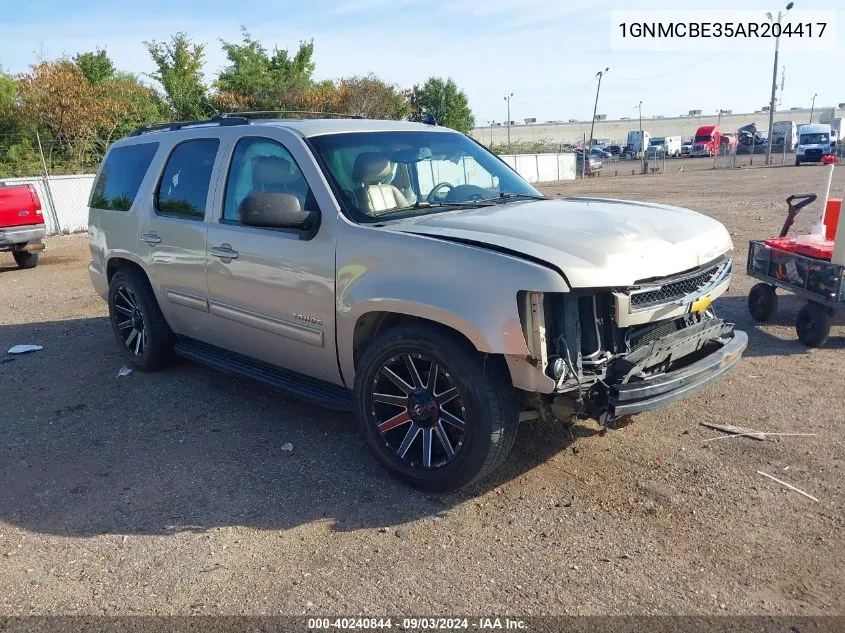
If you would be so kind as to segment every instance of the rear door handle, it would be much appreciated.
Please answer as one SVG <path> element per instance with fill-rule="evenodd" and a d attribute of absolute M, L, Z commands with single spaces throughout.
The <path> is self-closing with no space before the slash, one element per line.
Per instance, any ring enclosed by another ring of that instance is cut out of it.
<path fill-rule="evenodd" d="M 149 232 L 151 233 L 146 233 L 141 235 L 141 240 L 150 245 L 156 245 L 162 242 L 160 237 L 154 232 Z"/>
<path fill-rule="evenodd" d="M 225 262 L 238 258 L 239 254 L 238 252 L 232 249 L 230 244 L 224 243 L 219 246 L 213 247 L 209 250 L 211 255 L 219 258 Z"/>

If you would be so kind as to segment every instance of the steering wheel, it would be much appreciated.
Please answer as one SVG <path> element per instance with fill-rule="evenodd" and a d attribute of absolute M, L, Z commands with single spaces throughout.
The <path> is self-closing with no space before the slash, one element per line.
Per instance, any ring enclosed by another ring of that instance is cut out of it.
<path fill-rule="evenodd" d="M 444 181 L 439 183 L 433 187 L 429 193 L 426 198 L 427 201 L 432 201 L 436 193 L 443 189 L 448 188 L 450 192 L 453 188 L 452 184 Z M 447 191 L 446 195 L 448 195 Z M 445 195 L 443 196 L 445 199 Z"/>

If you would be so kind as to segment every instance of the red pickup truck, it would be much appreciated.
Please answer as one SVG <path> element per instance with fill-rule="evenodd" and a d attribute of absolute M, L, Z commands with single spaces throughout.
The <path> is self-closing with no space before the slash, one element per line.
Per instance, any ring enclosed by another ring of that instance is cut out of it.
<path fill-rule="evenodd" d="M 31 185 L 17 185 L 7 186 L 0 182 L 0 252 L 5 251 L 12 253 L 19 268 L 34 268 L 37 264 L 40 251 L 44 249 L 43 239 L 46 233 L 41 204 L 35 188 Z"/>

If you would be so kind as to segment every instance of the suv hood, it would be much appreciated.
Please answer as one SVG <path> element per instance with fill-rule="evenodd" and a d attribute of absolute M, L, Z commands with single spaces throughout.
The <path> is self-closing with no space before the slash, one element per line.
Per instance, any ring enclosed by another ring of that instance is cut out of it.
<path fill-rule="evenodd" d="M 695 268 L 718 258 L 733 247 L 728 231 L 718 221 L 690 210 L 665 205 L 609 199 L 573 197 L 563 199 L 504 203 L 482 208 L 453 211 L 389 222 L 383 228 L 433 237 L 465 241 L 503 249 L 543 261 L 560 270 L 572 288 L 625 287 L 646 279 L 667 276 Z"/>

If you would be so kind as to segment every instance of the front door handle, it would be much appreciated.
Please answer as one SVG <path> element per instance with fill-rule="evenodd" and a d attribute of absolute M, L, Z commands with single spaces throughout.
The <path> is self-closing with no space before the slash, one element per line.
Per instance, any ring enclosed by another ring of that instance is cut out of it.
<path fill-rule="evenodd" d="M 231 248 L 231 244 L 224 243 L 219 246 L 213 247 L 209 250 L 211 255 L 219 258 L 225 262 L 238 258 L 239 253 Z"/>
<path fill-rule="evenodd" d="M 149 232 L 151 233 L 146 233 L 141 235 L 141 240 L 150 245 L 156 245 L 162 242 L 160 237 L 154 232 Z"/>

